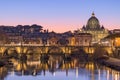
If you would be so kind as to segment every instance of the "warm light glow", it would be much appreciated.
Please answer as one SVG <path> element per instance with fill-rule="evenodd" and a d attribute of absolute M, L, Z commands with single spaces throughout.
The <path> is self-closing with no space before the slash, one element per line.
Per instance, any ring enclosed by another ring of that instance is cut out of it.
<path fill-rule="evenodd" d="M 76 67 L 76 77 L 78 77 L 78 67 Z"/>
<path fill-rule="evenodd" d="M 116 37 L 115 40 L 115 46 L 118 47 L 120 46 L 120 37 Z"/>

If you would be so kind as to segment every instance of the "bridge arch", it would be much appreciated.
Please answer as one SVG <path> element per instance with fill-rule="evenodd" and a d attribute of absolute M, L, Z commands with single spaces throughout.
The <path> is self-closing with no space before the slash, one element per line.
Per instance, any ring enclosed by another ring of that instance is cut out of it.
<path fill-rule="evenodd" d="M 47 53 L 50 54 L 63 54 L 63 50 L 59 47 L 55 46 L 53 46 L 49 48 Z"/>
<path fill-rule="evenodd" d="M 25 54 L 29 54 L 27 55 L 31 54 L 30 55 L 34 53 L 34 51 L 33 47 L 29 47 L 29 49 L 28 47 L 25 53 Z"/>
<path fill-rule="evenodd" d="M 73 49 L 72 50 L 71 56 L 77 58 L 81 61 L 86 61 L 88 59 L 88 55 L 84 49 L 85 48 L 80 47 L 76 47 Z"/>
<path fill-rule="evenodd" d="M 44 51 L 42 51 L 42 47 L 30 47 L 26 49 L 25 54 L 40 54 Z"/>
<path fill-rule="evenodd" d="M 17 51 L 16 47 L 9 47 L 7 48 L 6 48 L 3 54 L 3 56 L 16 57 L 20 56 L 19 55 Z"/>

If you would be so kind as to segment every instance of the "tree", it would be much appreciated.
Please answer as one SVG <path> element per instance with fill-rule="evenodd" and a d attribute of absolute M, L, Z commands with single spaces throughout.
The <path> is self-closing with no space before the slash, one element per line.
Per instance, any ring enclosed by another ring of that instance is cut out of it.
<path fill-rule="evenodd" d="M 9 40 L 7 34 L 1 30 L 0 31 L 0 44 L 4 44 L 8 42 L 9 42 Z"/>

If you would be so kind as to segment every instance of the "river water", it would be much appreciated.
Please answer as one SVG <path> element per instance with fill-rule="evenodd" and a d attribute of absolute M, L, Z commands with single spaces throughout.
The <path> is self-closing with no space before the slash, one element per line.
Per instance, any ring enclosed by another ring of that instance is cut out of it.
<path fill-rule="evenodd" d="M 0 67 L 0 80 L 120 80 L 120 71 L 117 71 L 112 69 L 96 63 L 90 62 L 84 62 L 77 59 L 72 59 L 71 61 L 67 61 L 55 58 L 51 58 L 50 60 L 46 61 L 37 60 L 33 59 L 30 59 L 26 61 L 22 61 L 14 59 L 9 60 L 14 64 L 10 64 L 3 67 Z"/>

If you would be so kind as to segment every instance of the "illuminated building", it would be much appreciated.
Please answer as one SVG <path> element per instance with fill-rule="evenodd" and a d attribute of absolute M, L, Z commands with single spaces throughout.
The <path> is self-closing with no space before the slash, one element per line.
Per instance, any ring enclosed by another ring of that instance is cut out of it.
<path fill-rule="evenodd" d="M 90 46 L 91 41 L 92 39 L 92 35 L 88 33 L 81 33 L 74 35 L 75 37 L 75 45 L 78 46 Z"/>
<path fill-rule="evenodd" d="M 48 43 L 50 44 L 48 45 L 54 46 L 59 44 L 57 43 L 59 39 L 59 36 L 56 34 L 58 33 L 52 32 L 50 33 L 49 34 L 49 38 L 47 42 Z"/>
<path fill-rule="evenodd" d="M 104 40 L 109 41 L 109 42 L 111 45 L 112 46 L 116 47 L 120 47 L 120 33 L 114 33 L 116 34 L 112 34 L 106 37 Z"/>
<path fill-rule="evenodd" d="M 71 46 L 90 46 L 90 44 L 92 39 L 92 35 L 88 33 L 77 33 L 79 34 L 74 34 L 74 35 L 68 38 L 69 44 Z"/>
<path fill-rule="evenodd" d="M 52 45 L 57 45 L 58 38 L 56 37 L 51 37 L 49 40 L 49 45 L 54 46 Z"/>
<path fill-rule="evenodd" d="M 98 43 L 98 42 L 109 34 L 109 31 L 102 26 L 100 26 L 99 20 L 96 18 L 94 13 L 92 13 L 92 15 L 89 19 L 86 26 L 83 26 L 82 29 L 81 29 L 78 31 L 76 32 L 81 33 L 88 33 L 92 34 L 92 45 L 94 43 Z"/>
<path fill-rule="evenodd" d="M 120 33 L 120 29 L 115 29 L 110 32 L 113 33 L 111 34 Z"/>
<path fill-rule="evenodd" d="M 68 39 L 69 43 L 68 45 L 73 46 L 75 46 L 75 37 L 74 36 L 70 36 Z"/>

